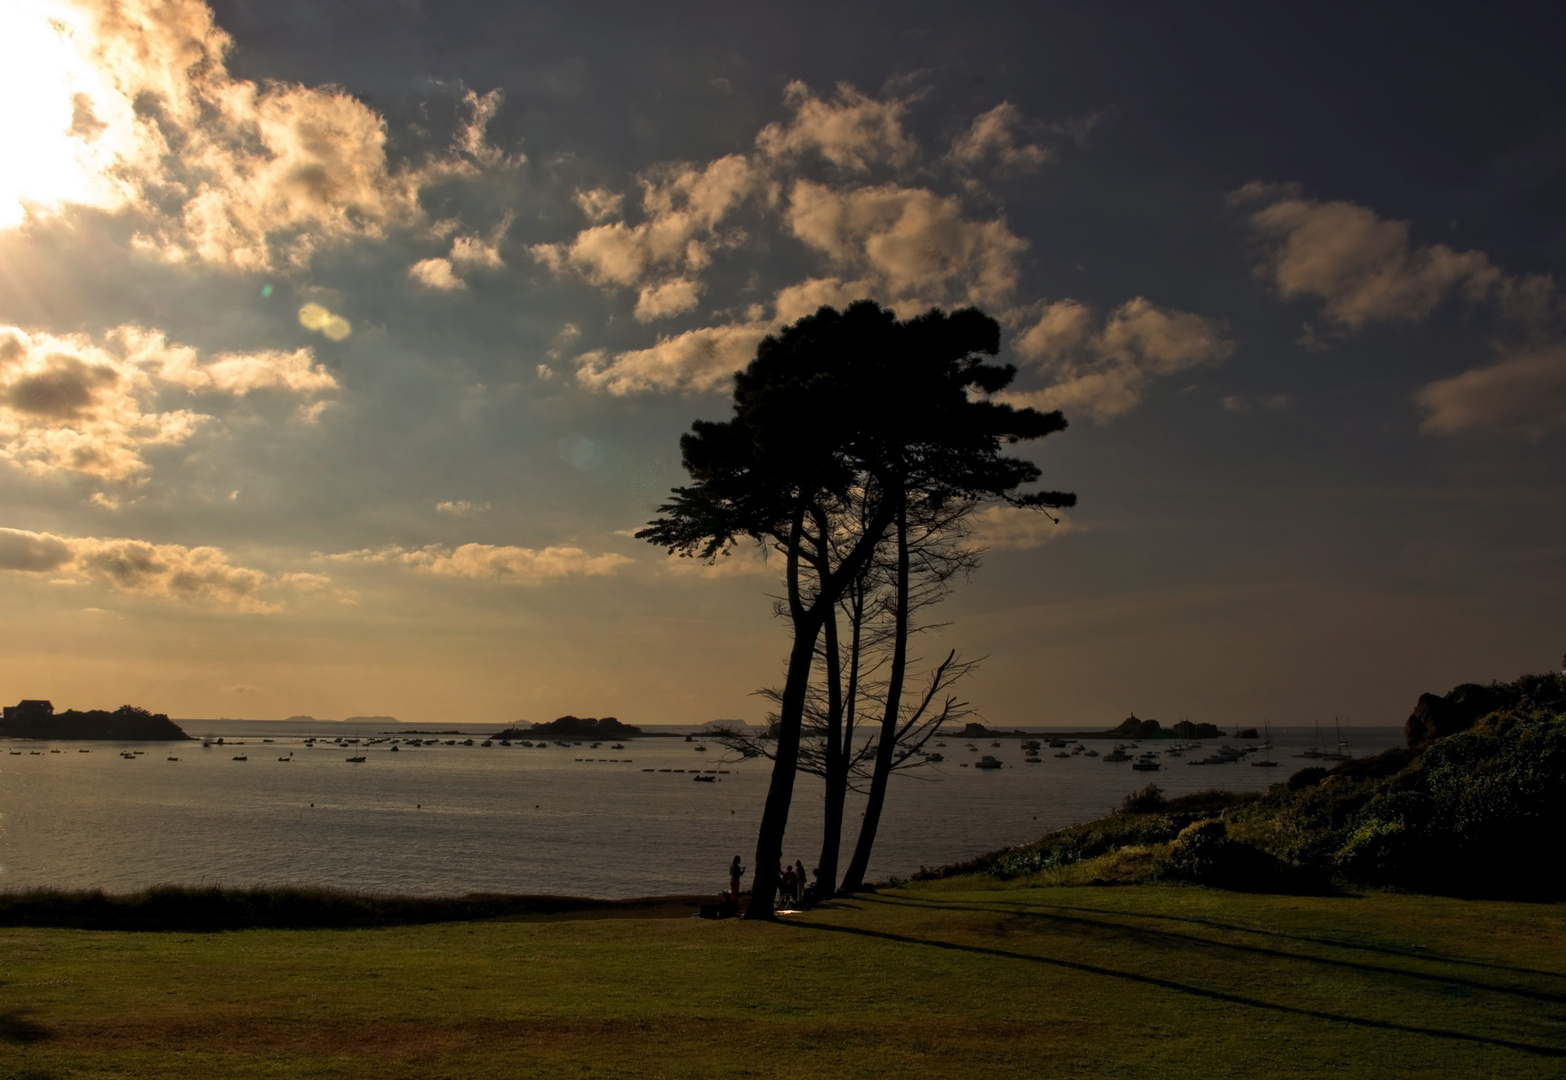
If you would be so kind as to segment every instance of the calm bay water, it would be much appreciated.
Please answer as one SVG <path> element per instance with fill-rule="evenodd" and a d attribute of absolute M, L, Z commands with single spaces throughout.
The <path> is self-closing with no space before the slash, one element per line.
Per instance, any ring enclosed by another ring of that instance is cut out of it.
<path fill-rule="evenodd" d="M 0 742 L 0 890 L 38 887 L 132 889 L 154 884 L 309 885 L 428 895 L 491 891 L 618 897 L 721 890 L 729 858 L 738 852 L 749 867 L 771 763 L 758 760 L 719 765 L 723 752 L 714 742 L 704 754 L 682 738 L 630 739 L 622 752 L 603 746 L 480 747 L 484 725 L 462 725 L 476 745 L 423 747 L 304 745 L 308 731 L 277 722 L 188 722 L 186 730 L 224 737 L 227 745 Z M 1293 756 L 1317 742 L 1316 731 L 1285 729 L 1272 734 L 1278 768 L 1187 763 L 1230 740 L 1206 740 L 1203 752 L 1170 759 L 1154 774 L 1084 756 L 1025 764 L 1017 739 L 1001 740 L 1000 748 L 948 736 L 944 763 L 894 777 L 872 867 L 872 879 L 949 863 L 1102 815 L 1132 791 L 1154 781 L 1172 795 L 1212 788 L 1260 790 L 1315 762 Z M 820 782 L 799 778 L 785 854 L 813 866 L 820 844 Z M 1357 757 L 1402 744 L 1399 728 L 1345 728 Z M 377 732 L 321 724 L 312 734 L 368 738 Z M 643 769 L 723 769 L 715 783 L 695 783 L 691 773 Z M 1005 767 L 990 772 L 963 766 L 984 754 L 998 756 Z M 851 850 L 860 814 L 850 807 L 844 847 Z M 1112 744 L 1094 740 L 1086 745 L 1106 752 Z"/>

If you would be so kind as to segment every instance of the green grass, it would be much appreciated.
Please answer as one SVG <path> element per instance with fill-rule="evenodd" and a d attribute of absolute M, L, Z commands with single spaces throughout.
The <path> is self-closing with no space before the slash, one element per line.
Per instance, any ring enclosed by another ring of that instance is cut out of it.
<path fill-rule="evenodd" d="M 1322 1075 L 1539 1077 L 1566 1075 L 1566 908 L 1382 893 L 1309 897 L 1230 893 L 1193 887 L 1049 888 L 971 877 L 929 882 L 839 903 L 776 925 L 650 917 L 489 921 L 334 930 L 255 929 L 209 933 L 0 928 L 0 1077 L 514 1077 L 518 1076 L 781 1077 L 987 1076 L 1265 1077 Z"/>

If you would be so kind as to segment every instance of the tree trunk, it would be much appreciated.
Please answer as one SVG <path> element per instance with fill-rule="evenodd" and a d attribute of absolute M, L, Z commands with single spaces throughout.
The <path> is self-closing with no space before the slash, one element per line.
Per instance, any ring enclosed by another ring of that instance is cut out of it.
<path fill-rule="evenodd" d="M 790 810 L 809 680 L 815 657 L 815 645 L 822 621 L 821 595 L 826 585 L 825 573 L 818 573 L 818 593 L 815 605 L 805 607 L 800 581 L 800 550 L 804 532 L 805 505 L 797 506 L 792 518 L 786 558 L 787 603 L 795 634 L 781 699 L 773 769 L 757 841 L 752 891 L 744 918 L 774 920 L 774 903 L 777 891 L 783 839 Z"/>
<path fill-rule="evenodd" d="M 841 726 L 835 737 L 836 757 L 829 762 L 825 778 L 825 818 L 827 823 L 820 862 L 821 878 L 827 896 L 836 893 L 846 799 L 852 762 L 854 732 L 856 726 L 865 603 L 865 577 L 861 574 L 850 587 L 850 634 L 847 681 L 842 695 Z M 836 635 L 835 614 L 829 630 Z"/>
<path fill-rule="evenodd" d="M 774 903 L 778 885 L 782 848 L 791 802 L 810 675 L 814 665 L 817 638 L 846 587 L 861 572 L 894 515 L 901 511 L 879 508 L 851 553 L 834 573 L 824 562 L 815 567 L 817 591 L 809 608 L 805 606 L 799 579 L 800 550 L 802 545 L 805 507 L 795 511 L 787 551 L 787 603 L 795 634 L 780 702 L 774 765 L 758 837 L 752 895 L 744 918 L 775 920 Z"/>
<path fill-rule="evenodd" d="M 821 853 L 817 861 L 818 877 L 828 894 L 835 890 L 841 835 L 844 794 L 836 790 L 841 786 L 846 793 L 846 748 L 843 743 L 844 700 L 837 625 L 837 614 L 835 605 L 824 626 L 825 675 L 828 694 L 828 709 L 825 753 L 823 762 L 825 783 L 823 836 Z M 838 785 L 840 775 L 845 783 Z"/>
<path fill-rule="evenodd" d="M 910 588 L 910 564 L 906 503 L 899 501 L 895 523 L 897 548 L 896 603 L 893 650 L 885 707 L 870 791 L 856 848 L 840 889 L 844 894 L 862 889 L 878 827 L 896 747 L 901 694 L 906 670 Z"/>
<path fill-rule="evenodd" d="M 795 620 L 793 645 L 781 698 L 774 765 L 757 842 L 751 897 L 744 918 L 774 920 L 774 903 L 778 886 L 783 840 L 791 805 L 803 716 L 810 673 L 814 663 L 816 641 L 822 625 L 818 606 Z"/>

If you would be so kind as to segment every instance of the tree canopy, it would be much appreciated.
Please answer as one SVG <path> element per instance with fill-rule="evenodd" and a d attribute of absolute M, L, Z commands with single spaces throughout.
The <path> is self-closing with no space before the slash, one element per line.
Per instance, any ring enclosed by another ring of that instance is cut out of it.
<path fill-rule="evenodd" d="M 862 573 L 891 529 L 901 551 L 898 634 L 906 638 L 909 509 L 1000 500 L 1016 506 L 1063 507 L 1074 505 L 1075 495 L 1056 491 L 1021 492 L 1042 475 L 1035 463 L 1006 453 L 1005 448 L 1065 429 L 1065 417 L 992 400 L 1015 378 L 1015 367 L 987 361 L 999 352 L 1000 328 L 996 321 L 973 307 L 947 313 L 935 309 L 907 321 L 867 299 L 840 311 L 825 307 L 763 340 L 754 359 L 735 376 L 732 419 L 695 422 L 681 440 L 683 463 L 694 483 L 675 489 L 658 517 L 635 535 L 681 555 L 711 559 L 745 536 L 775 545 L 785 556 L 786 605 L 794 636 L 779 705 L 774 769 L 758 840 L 750 917 L 770 917 L 817 641 L 848 586 Z M 901 658 L 894 660 L 894 681 L 900 684 Z"/>

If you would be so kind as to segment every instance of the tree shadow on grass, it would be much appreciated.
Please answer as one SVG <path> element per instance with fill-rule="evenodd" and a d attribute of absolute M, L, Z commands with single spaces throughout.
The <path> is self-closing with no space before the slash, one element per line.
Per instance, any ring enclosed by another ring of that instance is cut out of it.
<path fill-rule="evenodd" d="M 1566 1003 L 1566 994 L 1497 985 L 1454 976 L 1436 974 L 1352 960 L 1338 959 L 1214 939 L 1176 931 L 1147 928 L 1065 912 L 1082 912 L 1096 915 L 1141 918 L 1167 918 L 1078 907 L 1049 907 L 1042 910 L 1030 910 L 1020 905 L 1008 904 L 998 908 L 941 903 L 937 904 L 902 898 L 877 897 L 874 902 L 934 911 L 954 911 L 1046 920 L 1050 922 L 1117 931 L 1149 941 L 1174 942 L 1259 956 L 1270 959 L 1295 961 L 1351 970 L 1367 974 L 1385 975 L 1523 998 L 1553 1004 Z M 1329 940 L 1290 935 L 1201 920 L 1186 920 L 1168 916 L 1175 921 L 1187 921 L 1215 928 L 1351 949 L 1355 946 Z M 1439 960 L 1443 958 L 1385 950 L 1401 958 L 1419 960 Z"/>
<path fill-rule="evenodd" d="M 967 944 L 926 939 L 880 931 L 810 922 L 790 922 L 783 925 L 807 931 L 846 934 L 924 947 L 1025 962 L 1130 982 L 1237 1006 L 1379 1030 L 1494 1046 L 1543 1057 L 1566 1058 L 1566 1049 L 1452 1030 L 1408 1024 L 1275 1003 L 1136 972 L 1124 971 L 1082 962 Z"/>
<path fill-rule="evenodd" d="M 1184 922 L 1219 929 L 1287 939 L 1330 947 L 1371 952 L 1394 957 L 1484 968 L 1494 970 L 1566 980 L 1566 973 L 1462 957 L 1423 949 L 1407 949 L 1250 927 L 1203 918 L 1132 912 L 1124 912 L 1075 906 L 1063 906 L 1060 910 L 1076 911 L 1102 915 L 1120 915 L 1137 918 Z"/>
<path fill-rule="evenodd" d="M 1191 916 L 1086 907 L 1081 905 L 1031 905 L 1024 902 L 995 900 L 991 902 L 1006 910 L 1036 908 L 1049 912 L 1061 911 L 1187 923 L 1219 930 L 1225 930 L 1344 949 L 1375 953 L 1392 957 L 1446 963 L 1566 980 L 1566 973 L 1461 957 L 1422 949 L 1416 950 L 1273 930 Z M 947 906 L 944 902 L 924 900 L 912 897 L 883 897 L 877 900 L 938 909 Z"/>
<path fill-rule="evenodd" d="M 44 1041 L 53 1038 L 53 1031 L 26 1018 L 25 1010 L 14 1010 L 6 1013 L 0 1013 L 0 1043 L 27 1044 Z"/>

